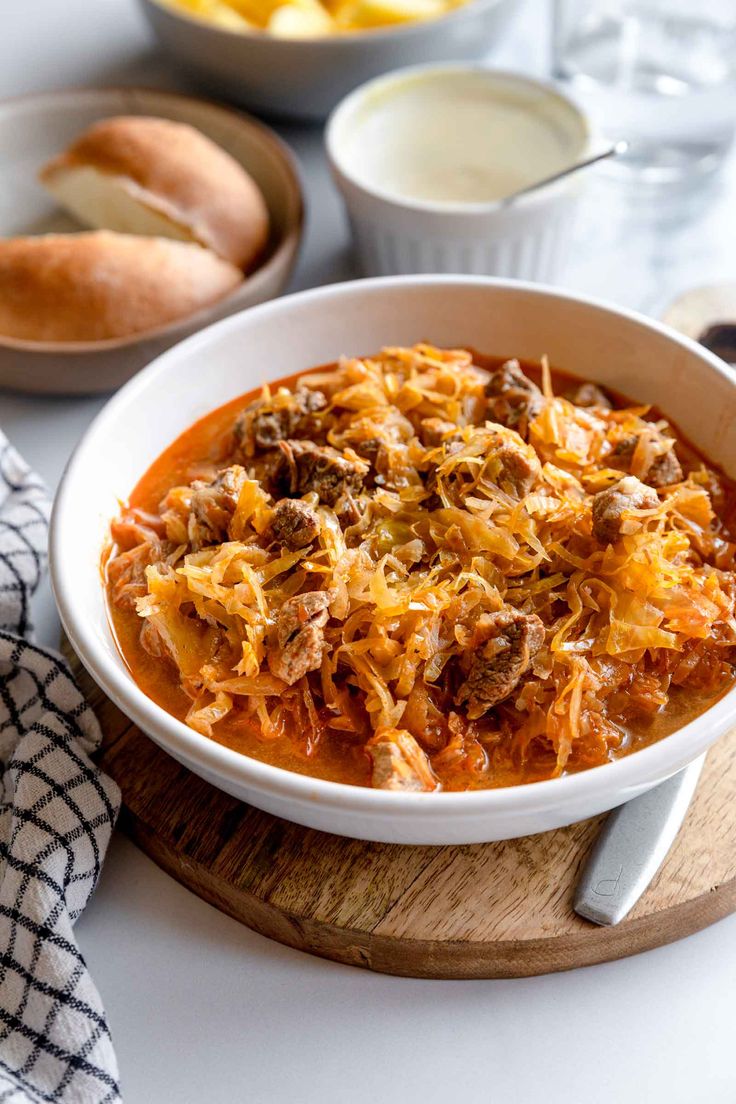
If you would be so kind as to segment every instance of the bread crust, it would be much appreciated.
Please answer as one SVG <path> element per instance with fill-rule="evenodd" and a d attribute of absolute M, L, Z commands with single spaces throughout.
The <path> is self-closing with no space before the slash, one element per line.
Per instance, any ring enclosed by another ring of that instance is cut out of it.
<path fill-rule="evenodd" d="M 263 253 L 269 235 L 269 216 L 263 194 L 245 169 L 228 153 L 192 126 L 150 116 L 116 116 L 98 122 L 81 134 L 68 149 L 43 167 L 38 178 L 51 189 L 57 176 L 79 167 L 89 167 L 118 178 L 121 186 L 127 188 L 135 199 L 187 231 L 191 238 L 246 271 L 252 269 Z"/>
<path fill-rule="evenodd" d="M 187 316 L 227 295 L 243 281 L 241 270 L 196 244 L 100 231 L 66 235 L 53 234 L 0 241 L 0 338 L 37 342 L 92 342 L 122 338 L 156 329 Z"/>

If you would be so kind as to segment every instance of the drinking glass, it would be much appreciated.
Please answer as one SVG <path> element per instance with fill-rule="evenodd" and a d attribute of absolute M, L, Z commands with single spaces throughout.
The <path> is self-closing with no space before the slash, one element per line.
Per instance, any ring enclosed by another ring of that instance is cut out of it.
<path fill-rule="evenodd" d="M 584 105 L 607 137 L 629 141 L 628 153 L 610 164 L 637 170 L 648 182 L 663 183 L 684 181 L 719 167 L 736 133 L 736 0 L 554 0 L 553 47 L 553 72 Z"/>

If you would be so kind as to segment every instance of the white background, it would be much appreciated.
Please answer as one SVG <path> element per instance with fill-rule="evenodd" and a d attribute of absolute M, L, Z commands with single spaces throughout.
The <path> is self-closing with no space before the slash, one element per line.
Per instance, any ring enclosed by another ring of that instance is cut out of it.
<path fill-rule="evenodd" d="M 458 1100 L 496 1104 L 639 1104 L 724 1104 L 735 1101 L 736 917 L 672 946 L 628 960 L 554 976 L 514 981 L 426 982 L 374 975 L 293 952 L 248 931 L 181 888 L 121 837 L 116 835 L 94 900 L 77 927 L 78 937 L 108 1011 L 128 1104 L 229 1104 L 241 1101 L 274 1104 L 390 1104 Z M 568 284 L 658 314 L 673 295 L 694 284 L 735 277 L 736 165 L 691 201 L 649 202 L 638 193 L 624 194 L 597 183 L 576 239 Z M 64 86 L 125 83 L 187 88 L 155 50 L 133 0 L 4 0 L 0 6 L 0 96 Z M 319 128 L 279 128 L 301 157 L 311 219 L 294 289 L 353 275 L 345 226 L 322 159 Z M 99 407 L 99 400 L 36 399 L 0 393 L 0 425 L 50 484 L 55 485 L 76 439 Z M 506 64 L 540 72 L 547 56 L 543 0 L 528 0 L 498 57 Z M 37 605 L 42 638 L 55 644 L 59 629 L 47 590 Z"/>

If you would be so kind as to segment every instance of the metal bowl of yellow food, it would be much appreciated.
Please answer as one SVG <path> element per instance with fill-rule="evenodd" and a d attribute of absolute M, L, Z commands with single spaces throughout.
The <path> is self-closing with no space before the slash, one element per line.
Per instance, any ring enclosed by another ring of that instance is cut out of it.
<path fill-rule="evenodd" d="M 203 81 L 208 88 L 254 110 L 283 117 L 323 120 L 342 97 L 363 82 L 388 70 L 424 62 L 480 59 L 497 40 L 514 12 L 515 0 L 323 0 L 139 0 L 156 37 L 173 58 Z"/>

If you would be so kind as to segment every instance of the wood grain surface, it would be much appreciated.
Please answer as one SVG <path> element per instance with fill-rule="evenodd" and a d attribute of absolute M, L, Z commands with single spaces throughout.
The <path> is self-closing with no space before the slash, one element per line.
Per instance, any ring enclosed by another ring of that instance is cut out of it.
<path fill-rule="evenodd" d="M 619 958 L 679 939 L 736 910 L 736 733 L 724 738 L 708 755 L 697 793 L 676 843 L 648 891 L 624 923 L 603 929 L 578 918 L 571 909 L 575 881 L 603 818 L 596 818 L 561 830 L 507 842 L 453 847 L 413 847 L 367 843 L 325 834 L 282 821 L 231 798 L 182 767 L 153 744 L 97 688 L 65 642 L 64 649 L 100 721 L 105 736 L 100 764 L 120 784 L 124 802 L 122 829 L 165 871 L 208 902 L 264 935 L 301 950 L 371 970 L 407 976 L 441 978 L 487 978 L 537 975 Z"/>

